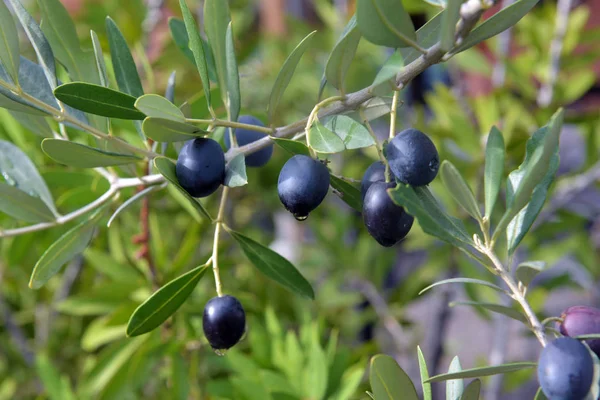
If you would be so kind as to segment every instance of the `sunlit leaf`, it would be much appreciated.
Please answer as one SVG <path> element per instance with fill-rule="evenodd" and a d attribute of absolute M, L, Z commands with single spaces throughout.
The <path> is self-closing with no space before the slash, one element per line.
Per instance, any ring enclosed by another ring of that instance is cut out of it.
<path fill-rule="evenodd" d="M 407 40 L 416 41 L 416 35 L 413 23 L 409 15 L 405 10 L 401 0 L 358 0 L 356 14 L 358 26 L 364 37 L 369 41 L 378 45 L 395 48 L 409 46 Z"/>
<path fill-rule="evenodd" d="M 434 283 L 421 290 L 418 295 L 420 295 L 434 287 L 442 285 L 451 283 L 474 284 L 485 286 L 496 290 L 500 292 L 505 292 L 505 290 L 494 284 L 488 281 L 478 279 L 468 278 L 451 278 L 449 279 L 445 279 Z"/>
<path fill-rule="evenodd" d="M 36 223 L 45 222 L 50 222 L 55 220 L 55 216 L 45 203 L 40 198 L 32 196 L 25 192 L 3 182 L 0 182 L 0 211 L 18 220 Z"/>
<path fill-rule="evenodd" d="M 395 400 L 399 399 L 408 400 L 417 400 L 419 399 L 414 386 L 408 375 L 400 367 L 392 357 L 380 354 L 373 357 L 371 360 L 369 379 L 370 386 L 376 400 Z"/>
<path fill-rule="evenodd" d="M 463 393 L 464 387 L 464 383 L 462 379 L 451 379 L 446 381 L 446 400 L 459 400 Z M 452 360 L 447 373 L 459 373 L 462 369 L 458 356 L 455 356 Z"/>
<path fill-rule="evenodd" d="M 361 35 L 356 23 L 356 16 L 353 16 L 348 23 L 343 32 L 340 38 L 334 47 L 328 58 L 325 69 L 325 76 L 328 82 L 334 87 L 343 91 L 345 77 L 356 52 Z"/>
<path fill-rule="evenodd" d="M 286 139 L 282 138 L 278 138 L 272 137 L 272 139 L 276 144 L 289 153 L 293 155 L 300 154 L 310 156 L 310 150 L 305 144 L 295 140 Z"/>
<path fill-rule="evenodd" d="M 465 369 L 459 372 L 442 374 L 431 377 L 427 382 L 440 382 L 452 379 L 460 379 L 475 378 L 506 373 L 527 369 L 535 368 L 538 363 L 530 362 L 516 362 L 514 363 L 509 363 L 500 365 L 476 368 L 469 369 Z"/>
<path fill-rule="evenodd" d="M 337 153 L 345 150 L 345 146 L 342 139 L 318 121 L 315 121 L 309 131 L 307 137 L 308 145 L 316 151 L 320 153 Z"/>
<path fill-rule="evenodd" d="M 137 98 L 143 95 L 144 93 L 140 78 L 134 61 L 126 41 L 123 35 L 114 21 L 110 17 L 106 17 L 106 28 L 114 71 L 118 86 L 121 91 Z"/>
<path fill-rule="evenodd" d="M 528 261 L 520 263 L 517 267 L 516 272 L 516 277 L 523 285 L 528 286 L 535 277 L 546 268 L 546 262 L 542 261 Z"/>
<path fill-rule="evenodd" d="M 226 170 L 226 177 L 225 175 L 224 185 L 230 187 L 238 187 L 246 185 L 248 183 L 247 179 L 245 158 L 244 154 L 239 154 L 227 163 Z"/>
<path fill-rule="evenodd" d="M 142 124 L 142 130 L 147 137 L 158 142 L 178 142 L 190 140 L 206 134 L 206 133 L 196 126 L 167 119 L 147 117 Z"/>
<path fill-rule="evenodd" d="M 496 127 L 492 127 L 488 136 L 486 147 L 485 166 L 484 182 L 485 188 L 485 218 L 489 220 L 491 216 L 501 185 L 504 172 L 505 150 L 503 135 Z"/>
<path fill-rule="evenodd" d="M 185 116 L 178 107 L 164 97 L 154 94 L 147 94 L 138 98 L 135 103 L 135 107 L 144 114 L 149 117 L 159 118 L 171 120 L 179 122 L 185 122 Z"/>
<path fill-rule="evenodd" d="M 342 139 L 346 149 L 355 149 L 368 147 L 375 145 L 375 141 L 369 132 L 366 127 L 349 117 L 342 115 L 337 115 L 327 120 L 325 127 L 329 129 Z"/>
<path fill-rule="evenodd" d="M 467 213 L 478 221 L 482 221 L 482 217 L 475 197 L 471 189 L 460 173 L 452 163 L 447 160 L 444 160 L 441 165 L 439 170 L 441 178 L 449 193 L 454 199 Z"/>
<path fill-rule="evenodd" d="M 18 84 L 18 74 L 20 62 L 20 54 L 18 33 L 12 15 L 4 2 L 0 2 L 0 61 L 12 79 L 13 83 Z"/>

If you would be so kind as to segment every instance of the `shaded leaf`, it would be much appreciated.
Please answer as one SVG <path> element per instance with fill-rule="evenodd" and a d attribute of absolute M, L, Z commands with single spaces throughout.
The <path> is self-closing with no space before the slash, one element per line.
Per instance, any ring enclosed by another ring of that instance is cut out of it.
<path fill-rule="evenodd" d="M 200 266 L 171 281 L 156 291 L 142 304 L 133 313 L 127 325 L 126 332 L 128 337 L 137 336 L 151 331 L 159 326 L 178 310 L 179 308 L 191 294 L 208 268 L 207 266 Z"/>
<path fill-rule="evenodd" d="M 456 25 L 460 17 L 460 10 L 463 0 L 448 0 L 447 2 L 446 9 L 443 15 L 440 30 L 440 48 L 446 52 L 454 46 L 455 40 Z"/>
<path fill-rule="evenodd" d="M 131 54 L 130 50 L 124 37 L 117 25 L 110 17 L 106 17 L 106 28 L 110 49 L 113 68 L 119 89 L 123 92 L 137 98 L 144 94 L 143 89 L 136 65 Z"/>
<path fill-rule="evenodd" d="M 28 13 L 19 0 L 8 0 L 12 7 L 18 19 L 35 51 L 36 55 L 46 77 L 51 89 L 57 87 L 56 69 L 54 57 L 52 50 L 47 40 L 43 34 L 39 26 L 32 16 Z M 19 82 L 21 79 L 19 75 Z"/>
<path fill-rule="evenodd" d="M 441 11 L 432 18 L 416 32 L 417 42 L 422 48 L 429 48 L 439 41 L 442 21 L 445 12 Z M 408 65 L 422 55 L 419 51 L 411 47 L 399 50 L 404 60 L 405 65 Z"/>
<path fill-rule="evenodd" d="M 528 286 L 535 277 L 546 268 L 546 262 L 542 261 L 528 261 L 520 263 L 517 267 L 516 272 L 516 277 L 523 285 Z"/>
<path fill-rule="evenodd" d="M 365 122 L 365 120 L 370 121 L 390 113 L 392 100 L 391 98 L 386 98 L 376 97 L 369 100 L 361 105 L 362 114 L 357 111 L 352 111 L 345 114 L 346 115 L 357 121 Z"/>
<path fill-rule="evenodd" d="M 35 365 L 37 373 L 41 380 L 47 393 L 49 400 L 68 400 L 75 399 L 75 396 L 72 391 L 67 377 L 62 377 L 59 372 L 52 364 L 48 356 L 44 353 L 41 352 L 36 355 Z"/>
<path fill-rule="evenodd" d="M 88 265 L 95 269 L 99 273 L 116 282 L 140 282 L 143 276 L 139 270 L 132 266 L 127 264 L 121 264 L 118 262 L 109 254 L 93 248 L 87 248 L 83 254 L 86 261 L 86 265 Z"/>
<path fill-rule="evenodd" d="M 332 86 L 343 91 L 345 77 L 356 52 L 361 36 L 356 21 L 356 16 L 353 16 L 346 26 L 340 38 L 334 47 L 328 58 L 325 69 L 325 77 Z"/>
<path fill-rule="evenodd" d="M 135 163 L 141 161 L 141 158 L 130 155 L 110 152 L 91 147 L 81 144 L 64 140 L 48 138 L 43 140 L 41 146 L 43 151 L 51 158 L 59 163 L 75 167 L 84 168 L 90 168 L 112 166 Z"/>
<path fill-rule="evenodd" d="M 79 224 L 65 233 L 47 249 L 38 261 L 35 266 L 30 279 L 29 287 L 33 289 L 39 289 L 53 276 L 59 271 L 61 267 L 72 259 L 77 255 L 83 252 L 91 240 L 96 226 L 97 221 L 101 213 L 97 212 L 95 215 Z"/>
<path fill-rule="evenodd" d="M 169 26 L 171 33 L 171 35 L 175 43 L 188 59 L 195 65 L 196 65 L 195 57 L 189 46 L 189 42 L 188 33 L 184 21 L 174 17 L 169 17 Z M 204 39 L 200 38 L 206 60 L 209 79 L 213 82 L 218 82 L 216 74 L 216 68 L 214 64 L 214 60 L 212 55 L 212 51 L 208 43 Z"/>
<path fill-rule="evenodd" d="M 432 391 L 431 384 L 426 382 L 427 379 L 429 379 L 429 374 L 425 358 L 420 347 L 421 346 L 417 346 L 418 359 L 423 395 L 423 400 L 432 400 Z"/>
<path fill-rule="evenodd" d="M 327 128 L 318 121 L 315 121 L 308 132 L 307 139 L 308 145 L 316 151 L 320 153 L 335 153 L 345 151 L 345 145 L 341 138 Z"/>
<path fill-rule="evenodd" d="M 367 147 L 375 145 L 375 141 L 369 132 L 366 127 L 349 117 L 341 115 L 336 115 L 328 120 L 324 127 L 329 129 L 342 139 L 346 149 L 355 149 Z"/>
<path fill-rule="evenodd" d="M 330 173 L 330 186 L 340 193 L 336 193 L 342 200 L 352 208 L 359 212 L 362 212 L 362 196 L 360 190 L 360 188 L 356 185 L 346 181 Z"/>
<path fill-rule="evenodd" d="M 538 367 L 536 362 L 516 362 L 514 363 L 510 363 L 493 366 L 466 369 L 459 372 L 442 374 L 431 377 L 427 382 L 440 382 L 452 379 L 458 379 L 477 378 L 487 376 L 500 374 Z"/>
<path fill-rule="evenodd" d="M 302 56 L 310 43 L 311 39 L 317 31 L 313 31 L 304 38 L 295 48 L 285 61 L 277 76 L 275 82 L 271 91 L 268 108 L 268 117 L 269 121 L 273 121 L 273 116 L 289 83 Z"/>
<path fill-rule="evenodd" d="M 369 382 L 373 393 L 376 400 L 395 400 L 399 399 L 408 400 L 418 400 L 419 398 L 412 382 L 409 377 L 396 362 L 392 357 L 380 354 L 373 357 L 370 364 Z"/>
<path fill-rule="evenodd" d="M 147 137 L 158 142 L 178 142 L 190 140 L 196 137 L 202 136 L 207 133 L 196 127 L 196 126 L 171 120 L 159 118 L 147 117 L 142 124 L 142 130 Z"/>
<path fill-rule="evenodd" d="M 210 220 L 212 219 L 200 202 L 195 199 L 186 191 L 179 184 L 176 174 L 175 168 L 175 164 L 165 157 L 158 157 L 154 159 L 154 164 L 158 171 L 160 173 L 179 191 L 198 212 L 206 217 Z"/>
<path fill-rule="evenodd" d="M 480 396 L 481 386 L 481 382 L 479 379 L 475 379 L 466 387 L 460 400 L 479 400 Z"/>
<path fill-rule="evenodd" d="M 449 304 L 452 307 L 459 305 L 463 305 L 477 307 L 482 308 L 488 310 L 492 312 L 498 313 L 523 323 L 527 323 L 527 319 L 523 313 L 512 308 L 497 304 L 492 303 L 488 303 L 467 301 L 456 301 Z"/>
<path fill-rule="evenodd" d="M 83 111 L 93 114 L 113 118 L 139 120 L 145 119 L 145 115 L 135 108 L 136 98 L 124 93 L 110 89 L 106 87 L 97 85 L 80 82 L 74 82 L 61 85 L 55 89 L 54 93 L 57 98 L 66 104 Z"/>
<path fill-rule="evenodd" d="M 461 221 L 448 215 L 440 206 L 427 187 L 412 187 L 402 184 L 398 184 L 397 188 L 388 190 L 388 192 L 395 203 L 406 208 L 407 212 L 418 220 L 421 227 L 425 232 L 436 237 L 459 247 L 472 246 L 473 243 Z"/>
<path fill-rule="evenodd" d="M 26 193 L 40 198 L 46 205 L 51 210 L 56 213 L 53 198 L 45 182 L 28 156 L 17 147 L 11 143 L 6 141 L 0 140 L 0 172 L 8 184 L 12 185 Z"/>
<path fill-rule="evenodd" d="M 26 128 L 35 134 L 41 137 L 47 138 L 48 137 L 53 137 L 53 132 L 45 118 L 40 116 L 28 114 L 23 112 L 17 111 L 9 111 L 13 118 Z"/>
<path fill-rule="evenodd" d="M 461 395 L 463 394 L 464 384 L 462 379 L 451 379 L 446 381 L 446 400 L 459 400 Z M 449 367 L 448 373 L 459 373 L 462 369 L 458 356 L 454 356 Z"/>
<path fill-rule="evenodd" d="M 169 77 L 165 91 L 165 97 L 169 102 L 174 103 L 175 96 L 176 80 L 176 71 L 174 70 Z M 178 111 L 183 115 L 183 113 L 178 107 Z"/>
<path fill-rule="evenodd" d="M 502 133 L 494 126 L 489 133 L 486 146 L 484 183 L 485 187 L 485 218 L 489 220 L 492 214 L 493 209 L 496 202 L 502 181 L 502 177 L 504 173 L 505 151 L 504 141 Z"/>
<path fill-rule="evenodd" d="M 18 84 L 18 74 L 20 62 L 20 54 L 18 32 L 14 21 L 12 15 L 4 2 L 0 2 L 0 61 L 12 79 L 13 83 Z"/>
<path fill-rule="evenodd" d="M 198 29 L 196 22 L 187 5 L 186 0 L 179 0 L 180 6 L 184 20 L 185 27 L 188 35 L 189 48 L 192 52 L 194 56 L 196 66 L 200 76 L 207 104 L 210 110 L 211 104 L 210 82 L 209 79 L 207 63 L 207 58 Z"/>
<path fill-rule="evenodd" d="M 226 47 L 225 51 L 226 55 L 227 89 L 229 102 L 228 106 L 229 112 L 229 117 L 231 121 L 237 121 L 239 115 L 241 104 L 240 89 L 238 68 L 235 53 L 235 49 L 231 23 L 230 22 L 226 32 Z"/>
<path fill-rule="evenodd" d="M 305 144 L 298 141 L 288 139 L 272 137 L 272 139 L 276 144 L 289 153 L 293 155 L 300 154 L 310 156 L 310 150 Z"/>
<path fill-rule="evenodd" d="M 440 167 L 440 175 L 442 180 L 448 191 L 456 202 L 471 216 L 477 220 L 482 222 L 482 217 L 477 203 L 471 189 L 460 173 L 453 164 L 446 160 L 444 160 Z"/>
<path fill-rule="evenodd" d="M 276 252 L 239 233 L 226 228 L 231 235 L 238 243 L 247 257 L 257 269 L 269 278 L 273 280 L 295 293 L 309 298 L 314 299 L 314 292 L 310 284 L 290 262 Z"/>
<path fill-rule="evenodd" d="M 547 398 L 540 387 L 536 393 L 534 400 L 548 400 Z"/>
<path fill-rule="evenodd" d="M 412 21 L 409 15 L 405 10 L 401 0 L 358 0 L 356 14 L 358 26 L 364 37 L 369 41 L 378 45 L 395 48 L 408 46 L 408 40 L 415 41 L 417 37 L 415 31 Z"/>
<path fill-rule="evenodd" d="M 185 122 L 185 116 L 178 107 L 164 97 L 154 94 L 148 94 L 140 97 L 135 101 L 135 107 L 144 114 L 149 117 L 159 118 L 171 120 L 179 122 Z"/>
<path fill-rule="evenodd" d="M 538 0 L 519 0 L 495 14 L 474 29 L 454 51 L 454 53 L 458 53 L 471 47 L 504 31 L 518 22 L 523 17 L 537 4 Z"/>
<path fill-rule="evenodd" d="M 150 186 L 140 191 L 121 204 L 110 217 L 107 223 L 107 227 L 111 227 L 110 226 L 112 222 L 119 214 L 130 206 L 143 198 L 147 196 L 152 192 L 157 190 L 161 188 L 161 186 L 155 186 Z"/>
<path fill-rule="evenodd" d="M 373 86 L 374 93 L 381 94 L 389 93 L 392 88 L 395 87 L 395 79 L 397 75 L 404 66 L 404 60 L 401 51 L 396 51 L 386 60 L 374 79 L 372 86 Z"/>
<path fill-rule="evenodd" d="M 99 76 L 99 81 L 101 86 L 108 87 L 109 85 L 108 76 L 105 63 L 103 52 L 96 32 L 92 30 L 90 34 L 91 36 L 95 58 L 96 64 L 98 70 Z"/>
<path fill-rule="evenodd" d="M 210 44 L 214 58 L 219 86 L 223 100 L 227 99 L 228 85 L 228 80 L 226 32 L 231 21 L 228 2 L 220 0 L 204 0 L 204 13 L 203 17 L 205 33 Z"/>
<path fill-rule="evenodd" d="M 444 284 L 453 283 L 476 284 L 492 288 L 500 292 L 505 292 L 505 290 L 498 286 L 488 281 L 470 278 L 451 278 L 449 279 L 445 279 L 434 283 L 421 290 L 418 295 L 420 295 L 434 287 Z"/>
<path fill-rule="evenodd" d="M 40 198 L 32 196 L 25 192 L 3 182 L 0 182 L 0 211 L 18 220 L 36 223 L 45 222 L 50 222 L 55 220 L 54 214 Z"/>
<path fill-rule="evenodd" d="M 230 187 L 239 187 L 248 184 L 246 170 L 245 158 L 244 154 L 237 154 L 232 160 L 227 163 L 226 170 L 226 177 L 225 175 L 224 185 Z"/>

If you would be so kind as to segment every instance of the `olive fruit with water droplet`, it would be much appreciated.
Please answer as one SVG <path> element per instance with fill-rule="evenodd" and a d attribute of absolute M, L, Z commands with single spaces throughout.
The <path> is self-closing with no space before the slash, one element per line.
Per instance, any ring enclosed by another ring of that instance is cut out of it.
<path fill-rule="evenodd" d="M 590 390 L 592 384 L 594 373 L 594 369 L 593 360 L 591 354 L 586 346 L 577 340 L 569 337 L 561 337 L 549 343 L 542 351 L 539 360 L 537 370 L 538 380 L 545 395 L 551 400 L 583 400 L 587 395 Z"/>
<path fill-rule="evenodd" d="M 408 234 L 413 224 L 414 218 L 405 211 L 402 207 L 395 204 L 388 194 L 387 189 L 396 187 L 394 183 L 376 182 L 371 185 L 364 198 L 362 214 L 363 214 L 363 221 L 370 235 L 380 244 L 385 247 L 390 247 L 397 243 Z"/>
<path fill-rule="evenodd" d="M 245 312 L 240 302 L 235 297 L 228 295 L 219 297 L 215 297 L 208 301 L 204 309 L 203 316 L 203 327 L 204 333 L 211 347 L 216 350 L 222 351 L 230 348 L 239 342 L 245 332 L 246 322 Z"/>
<path fill-rule="evenodd" d="M 366 193 L 370 187 L 374 182 L 380 182 L 385 181 L 385 166 L 383 162 L 378 161 L 371 164 L 367 169 L 363 175 L 361 182 L 361 192 L 363 201 Z"/>
<path fill-rule="evenodd" d="M 196 138 L 185 143 L 179 154 L 176 165 L 176 175 L 179 183 L 192 197 L 205 197 L 215 192 L 224 181 L 225 175 L 225 162 L 224 153 L 221 147 L 216 141 L 206 138 Z"/>
<path fill-rule="evenodd" d="M 391 171 L 398 181 L 413 186 L 422 186 L 430 184 L 436 176 L 439 168 L 439 156 L 435 146 L 429 137 L 422 132 L 416 129 L 408 129 L 401 132 L 390 141 L 384 150 L 385 156 L 389 164 Z"/>
<path fill-rule="evenodd" d="M 265 165 L 270 159 L 273 153 L 273 144 L 269 144 L 269 145 L 257 151 L 247 155 L 245 159 L 247 167 L 260 167 Z M 243 146 L 268 136 L 264 133 L 248 129 L 237 128 L 234 133 L 239 146 Z M 239 123 L 263 127 L 266 126 L 258 118 L 248 115 L 241 115 L 238 120 Z M 224 140 L 226 148 L 229 149 L 231 145 L 229 129 L 227 129 L 224 136 Z"/>
<path fill-rule="evenodd" d="M 572 337 L 581 335 L 596 334 L 600 334 L 600 309 L 586 306 L 573 306 L 566 309 L 561 315 L 562 321 L 559 325 L 559 330 L 563 335 Z M 593 340 L 586 340 L 586 342 L 592 351 L 600 357 L 600 339 Z"/>
<path fill-rule="evenodd" d="M 294 215 L 298 220 L 302 220 L 306 219 L 311 211 L 321 204 L 329 190 L 330 178 L 329 172 L 325 164 L 319 161 L 305 155 L 295 155 L 287 161 L 280 172 L 278 180 L 278 191 L 279 197 L 284 207 Z"/>

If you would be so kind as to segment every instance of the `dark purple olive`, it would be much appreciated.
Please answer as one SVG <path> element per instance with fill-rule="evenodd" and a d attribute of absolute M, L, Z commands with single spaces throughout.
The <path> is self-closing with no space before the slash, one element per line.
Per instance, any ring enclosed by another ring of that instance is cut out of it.
<path fill-rule="evenodd" d="M 600 334 L 600 309 L 586 306 L 573 306 L 568 308 L 562 313 L 561 318 L 564 320 L 559 325 L 559 329 L 562 334 L 566 336 L 572 337 L 589 334 Z M 600 339 L 596 339 L 592 340 L 586 340 L 586 342 L 592 351 L 600 357 Z"/>

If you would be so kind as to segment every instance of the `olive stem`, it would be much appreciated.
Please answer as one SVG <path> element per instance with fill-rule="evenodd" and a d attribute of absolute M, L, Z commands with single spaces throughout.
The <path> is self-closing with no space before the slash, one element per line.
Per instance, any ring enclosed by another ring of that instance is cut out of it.
<path fill-rule="evenodd" d="M 221 229 L 223 224 L 223 218 L 225 206 L 227 200 L 229 188 L 224 185 L 221 197 L 217 218 L 215 222 L 215 229 L 213 245 L 213 252 L 211 257 L 217 295 L 220 297 L 223 295 L 222 290 L 222 286 L 218 262 L 218 247 Z"/>
<path fill-rule="evenodd" d="M 202 124 L 215 126 L 236 128 L 237 129 L 244 129 L 256 131 L 264 133 L 269 135 L 274 134 L 275 130 L 271 128 L 248 124 L 224 120 L 215 118 L 216 119 L 195 119 L 187 118 L 185 122 L 192 124 Z"/>
<path fill-rule="evenodd" d="M 512 294 L 512 298 L 520 304 L 523 310 L 533 332 L 544 348 L 547 344 L 547 340 L 544 327 L 535 314 L 519 288 L 517 283 L 493 251 L 486 245 L 479 243 L 478 248 L 480 251 L 488 257 L 495 267 L 499 275 L 509 288 Z"/>
<path fill-rule="evenodd" d="M 397 115 L 397 110 L 399 94 L 401 92 L 397 91 L 394 91 L 390 113 L 390 123 L 389 138 L 390 140 L 394 138 L 395 136 L 396 123 Z"/>

